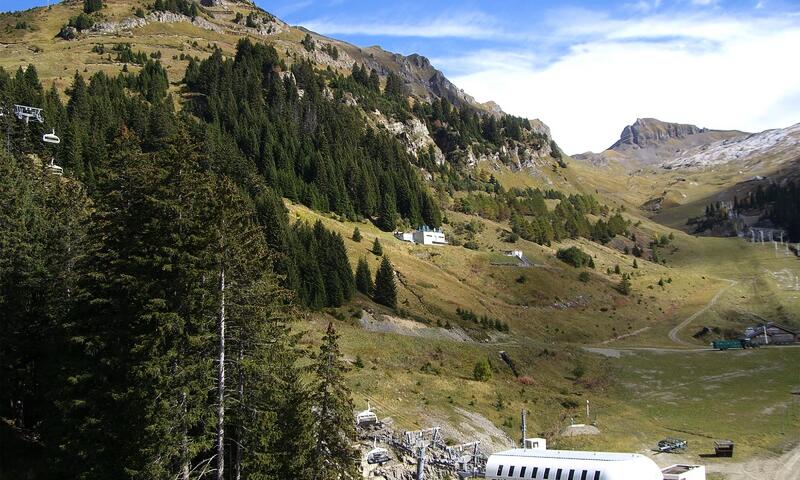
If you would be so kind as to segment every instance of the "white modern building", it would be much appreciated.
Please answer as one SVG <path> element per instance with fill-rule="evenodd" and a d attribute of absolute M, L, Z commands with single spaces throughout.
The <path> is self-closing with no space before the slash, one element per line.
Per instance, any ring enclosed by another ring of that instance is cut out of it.
<path fill-rule="evenodd" d="M 533 479 L 538 480 L 705 480 L 705 468 L 698 466 L 678 465 L 662 470 L 648 457 L 638 454 L 556 450 L 547 450 L 545 442 L 540 439 L 528 439 L 525 446 L 533 448 L 514 449 L 497 453 L 490 456 L 486 464 L 485 478 L 491 480 Z"/>
<path fill-rule="evenodd" d="M 433 228 L 426 226 L 421 226 L 417 229 L 410 232 L 395 232 L 394 236 L 399 240 L 424 245 L 447 245 L 446 238 L 441 228 Z"/>
<path fill-rule="evenodd" d="M 394 233 L 395 238 L 399 240 L 407 242 L 414 243 L 413 232 L 399 232 L 399 231 Z"/>
<path fill-rule="evenodd" d="M 673 465 L 662 470 L 664 480 L 705 480 L 706 476 L 705 467 L 697 465 Z"/>

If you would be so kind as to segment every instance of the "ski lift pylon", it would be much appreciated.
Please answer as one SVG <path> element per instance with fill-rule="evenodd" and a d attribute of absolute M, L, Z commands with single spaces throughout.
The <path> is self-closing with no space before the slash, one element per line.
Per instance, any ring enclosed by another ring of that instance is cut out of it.
<path fill-rule="evenodd" d="M 41 108 L 32 107 L 23 105 L 14 105 L 14 112 L 16 116 L 19 120 L 24 120 L 27 124 L 32 119 L 40 123 L 44 123 L 44 119 Z"/>

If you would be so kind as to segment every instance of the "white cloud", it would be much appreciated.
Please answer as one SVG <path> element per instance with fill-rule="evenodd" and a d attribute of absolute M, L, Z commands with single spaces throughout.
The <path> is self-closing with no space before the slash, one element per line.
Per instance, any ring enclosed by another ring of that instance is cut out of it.
<path fill-rule="evenodd" d="M 796 109 L 800 95 L 800 64 L 792 60 L 792 53 L 800 42 L 800 26 L 778 19 L 743 19 L 688 16 L 683 18 L 669 17 L 649 17 L 626 21 L 602 19 L 589 24 L 580 21 L 564 23 L 554 34 L 558 36 L 588 36 L 592 38 L 572 46 L 554 62 L 541 66 L 535 65 L 536 56 L 525 51 L 483 51 L 460 57 L 437 60 L 448 71 L 470 72 L 456 75 L 451 80 L 481 101 L 496 100 L 508 113 L 540 118 L 551 126 L 555 138 L 566 151 L 573 153 L 607 148 L 618 136 L 622 128 L 639 117 L 654 117 L 669 121 L 693 123 L 711 128 L 757 131 L 800 122 L 800 111 Z"/>
<path fill-rule="evenodd" d="M 482 39 L 498 38 L 505 35 L 497 27 L 493 18 L 479 12 L 444 15 L 425 21 L 412 20 L 406 21 L 398 20 L 364 22 L 322 18 L 301 22 L 305 27 L 322 34 L 388 36 L 434 38 L 445 38 L 443 37 Z"/>

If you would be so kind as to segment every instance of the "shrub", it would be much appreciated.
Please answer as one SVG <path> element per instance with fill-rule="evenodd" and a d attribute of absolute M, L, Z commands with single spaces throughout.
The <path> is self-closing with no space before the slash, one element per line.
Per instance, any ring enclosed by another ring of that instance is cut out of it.
<path fill-rule="evenodd" d="M 77 16 L 71 18 L 69 22 L 69 26 L 73 27 L 79 31 L 90 29 L 94 25 L 94 21 L 88 14 L 82 13 Z"/>
<path fill-rule="evenodd" d="M 588 283 L 589 282 L 591 278 L 589 272 L 585 271 L 584 271 L 579 274 L 579 280 L 584 283 Z"/>
<path fill-rule="evenodd" d="M 559 249 L 556 255 L 558 259 L 574 267 L 578 268 L 586 266 L 593 267 L 594 265 L 593 259 L 579 248 L 574 246 L 566 249 Z"/>
<path fill-rule="evenodd" d="M 100 10 L 103 8 L 103 0 L 84 0 L 84 7 L 83 9 L 86 14 L 90 14 Z"/>
<path fill-rule="evenodd" d="M 473 372 L 473 376 L 474 380 L 482 382 L 488 381 L 492 375 L 491 368 L 487 360 L 484 359 L 479 361 L 475 364 Z"/>
<path fill-rule="evenodd" d="M 352 240 L 356 242 L 360 242 L 362 239 L 362 237 L 360 231 L 358 227 L 355 227 L 353 232 L 352 235 Z"/>
<path fill-rule="evenodd" d="M 473 250 L 477 250 L 479 249 L 479 245 L 476 241 L 472 240 L 468 240 L 470 241 L 465 242 L 463 246 L 468 249 Z"/>

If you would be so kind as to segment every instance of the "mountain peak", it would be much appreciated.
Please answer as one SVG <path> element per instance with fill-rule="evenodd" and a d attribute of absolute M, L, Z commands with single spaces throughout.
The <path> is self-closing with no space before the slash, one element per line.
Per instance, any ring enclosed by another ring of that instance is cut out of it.
<path fill-rule="evenodd" d="M 707 132 L 707 129 L 698 127 L 690 124 L 683 124 L 664 122 L 654 118 L 639 118 L 631 125 L 626 126 L 621 133 L 620 138 L 610 149 L 615 150 L 630 148 L 646 148 L 650 146 L 659 145 L 671 139 L 681 139 L 689 136 Z"/>

